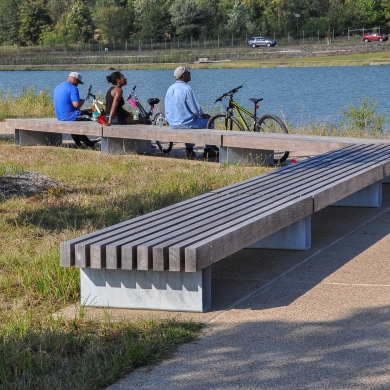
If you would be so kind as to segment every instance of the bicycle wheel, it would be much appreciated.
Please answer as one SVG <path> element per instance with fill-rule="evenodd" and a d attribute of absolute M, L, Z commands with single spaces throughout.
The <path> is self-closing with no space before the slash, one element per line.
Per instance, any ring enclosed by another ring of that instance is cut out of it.
<path fill-rule="evenodd" d="M 239 131 L 243 131 L 243 128 L 239 121 L 234 117 L 230 115 L 227 119 L 225 113 L 221 113 L 213 116 L 209 119 L 207 127 L 208 129 L 223 130 Z"/>
<path fill-rule="evenodd" d="M 282 120 L 276 116 L 272 114 L 265 114 L 257 121 L 255 129 L 256 132 L 273 133 L 283 133 L 287 134 L 288 132 L 286 127 Z M 274 150 L 274 164 L 280 164 L 287 159 L 289 155 L 289 151 Z"/>
<path fill-rule="evenodd" d="M 156 143 L 159 149 L 164 153 L 168 153 L 172 150 L 173 144 L 173 142 L 166 142 L 158 141 L 157 139 Z M 169 125 L 165 118 L 164 114 L 161 111 L 154 116 L 152 123 L 155 125 L 157 124 L 157 120 L 161 115 L 163 119 L 163 126 L 167 126 Z"/>

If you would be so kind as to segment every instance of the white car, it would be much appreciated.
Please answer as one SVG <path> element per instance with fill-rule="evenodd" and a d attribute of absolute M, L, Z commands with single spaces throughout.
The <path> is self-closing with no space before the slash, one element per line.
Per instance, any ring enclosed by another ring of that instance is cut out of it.
<path fill-rule="evenodd" d="M 277 43 L 275 40 L 271 40 L 265 37 L 252 37 L 248 42 L 248 44 L 254 48 L 258 47 L 259 46 L 263 46 L 272 47 L 277 45 Z"/>

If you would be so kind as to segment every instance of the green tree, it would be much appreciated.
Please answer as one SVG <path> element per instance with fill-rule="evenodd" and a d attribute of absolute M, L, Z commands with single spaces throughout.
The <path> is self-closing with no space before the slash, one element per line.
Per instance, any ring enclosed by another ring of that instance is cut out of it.
<path fill-rule="evenodd" d="M 187 37 L 193 36 L 194 38 L 198 38 L 200 34 L 201 30 L 201 24 L 204 18 L 204 15 L 200 6 L 196 0 L 175 0 L 169 9 L 171 15 L 171 19 L 172 23 L 176 30 L 177 35 L 183 37 Z"/>
<path fill-rule="evenodd" d="M 19 10 L 20 6 L 20 2 L 17 0 L 2 0 L 0 4 L 0 23 L 1 43 L 14 44 L 19 44 L 20 42 L 19 34 L 20 20 Z"/>
<path fill-rule="evenodd" d="M 111 5 L 102 7 L 98 10 L 96 15 L 97 25 L 101 32 L 104 39 L 110 41 L 114 39 L 117 40 L 126 39 L 129 37 L 131 26 L 131 18 L 127 9 L 116 5 Z"/>
<path fill-rule="evenodd" d="M 63 15 L 70 9 L 72 2 L 72 0 L 47 0 L 47 6 L 53 24 L 56 25 L 60 20 L 62 16 Z"/>
<path fill-rule="evenodd" d="M 240 0 L 236 0 L 231 12 L 228 13 L 228 20 L 226 28 L 230 34 L 234 34 L 235 36 L 239 37 L 244 31 L 253 29 L 249 16 L 249 11 L 248 7 L 246 3 Z"/>
<path fill-rule="evenodd" d="M 87 42 L 91 37 L 92 30 L 91 25 L 92 19 L 91 15 L 90 10 L 87 6 L 80 1 L 74 2 L 65 18 L 66 30 L 66 34 L 69 39 L 74 42 L 79 41 L 83 42 Z"/>
<path fill-rule="evenodd" d="M 377 27 L 385 18 L 385 12 L 382 6 L 382 0 L 357 0 L 356 5 L 360 15 L 360 19 L 364 25 L 372 27 Z"/>
<path fill-rule="evenodd" d="M 45 32 L 50 30 L 51 19 L 49 15 L 46 7 L 42 0 L 24 0 L 21 5 L 20 12 L 20 22 L 19 35 L 22 43 L 37 44 L 43 37 Z"/>
<path fill-rule="evenodd" d="M 143 16 L 139 35 L 142 39 L 147 40 L 161 41 L 165 38 L 171 38 L 173 31 L 173 27 L 171 21 L 171 15 L 169 11 L 170 3 L 164 3 L 159 0 L 149 0 L 149 8 Z"/>

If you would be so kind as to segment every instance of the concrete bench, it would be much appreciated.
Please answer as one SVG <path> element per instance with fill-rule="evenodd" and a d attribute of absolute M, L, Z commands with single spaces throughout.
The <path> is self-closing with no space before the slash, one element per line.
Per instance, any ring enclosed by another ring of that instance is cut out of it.
<path fill-rule="evenodd" d="M 390 176 L 390 144 L 369 144 L 365 145 L 349 145 L 245 181 L 240 182 L 89 234 L 61 243 L 61 266 L 67 267 L 74 266 L 81 268 L 81 304 L 127 308 L 193 311 L 207 311 L 211 305 L 211 265 L 242 248 L 272 248 L 298 250 L 307 250 L 311 245 L 311 214 L 328 206 L 381 207 L 382 180 Z M 213 213 L 212 221 L 203 217 L 208 211 Z"/>
<path fill-rule="evenodd" d="M 15 132 L 15 144 L 22 146 L 43 145 L 60 145 L 62 141 L 62 134 L 81 134 L 102 137 L 101 148 L 102 153 L 118 154 L 133 153 L 145 154 L 151 152 L 151 141 L 159 140 L 163 142 L 190 143 L 215 145 L 220 148 L 220 154 L 219 161 L 221 165 L 225 163 L 238 163 L 244 165 L 273 165 L 274 151 L 288 151 L 311 152 L 315 154 L 321 153 L 352 144 L 379 143 L 386 143 L 390 144 L 390 140 L 380 140 L 359 138 L 329 137 L 295 134 L 268 134 L 248 132 L 236 132 L 202 129 L 179 129 L 161 128 L 150 125 L 130 125 L 126 126 L 116 125 L 106 127 L 94 122 L 61 122 L 54 118 L 45 118 L 43 119 L 6 119 L 7 130 Z"/>
<path fill-rule="evenodd" d="M 102 125 L 92 122 L 85 121 L 75 122 L 65 122 L 59 121 L 55 118 L 39 118 L 35 119 L 6 119 L 6 128 L 14 131 L 15 139 L 15 144 L 21 146 L 48 145 L 58 146 L 62 144 L 62 134 L 72 134 L 89 135 L 101 137 L 102 135 Z"/>

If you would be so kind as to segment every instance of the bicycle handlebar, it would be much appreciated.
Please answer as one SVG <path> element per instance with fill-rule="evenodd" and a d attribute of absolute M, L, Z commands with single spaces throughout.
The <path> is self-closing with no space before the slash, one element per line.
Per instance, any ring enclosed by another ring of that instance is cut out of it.
<path fill-rule="evenodd" d="M 237 92 L 237 91 L 244 86 L 241 86 L 243 85 L 239 86 L 226 93 L 225 93 L 214 101 L 214 104 L 219 101 L 223 101 L 221 100 L 226 96 L 230 96 Z"/>
<path fill-rule="evenodd" d="M 135 96 L 135 92 L 136 86 L 135 84 L 132 90 L 131 90 L 129 95 L 127 99 L 128 101 L 134 94 Z"/>
<path fill-rule="evenodd" d="M 91 97 L 93 98 L 96 99 L 95 95 L 91 93 L 92 87 L 92 85 L 90 85 L 88 90 L 87 95 L 85 99 L 86 100 L 90 99 L 88 98 Z"/>

